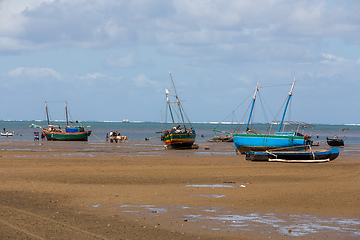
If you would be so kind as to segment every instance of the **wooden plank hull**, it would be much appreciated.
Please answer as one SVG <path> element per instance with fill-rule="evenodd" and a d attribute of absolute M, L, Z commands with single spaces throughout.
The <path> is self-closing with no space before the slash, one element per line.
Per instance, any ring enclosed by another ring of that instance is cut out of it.
<path fill-rule="evenodd" d="M 195 141 L 196 134 L 194 133 L 170 133 L 162 136 L 162 140 L 166 143 L 168 149 L 169 148 L 177 149 L 184 148 L 191 148 L 193 145 Z"/>
<path fill-rule="evenodd" d="M 300 161 L 304 162 L 308 161 L 325 160 L 329 161 L 333 160 L 337 158 L 339 154 L 339 149 L 337 148 L 331 148 L 330 150 L 314 151 L 278 151 L 280 152 L 275 151 L 257 152 L 251 151 L 247 153 L 246 154 L 246 160 L 257 161 Z"/>
<path fill-rule="evenodd" d="M 88 141 L 88 137 L 90 136 L 92 131 L 90 130 L 86 130 L 83 132 L 78 132 L 72 133 L 62 132 L 44 131 L 47 140 L 56 141 Z"/>
<path fill-rule="evenodd" d="M 6 137 L 10 136 L 14 136 L 14 133 L 12 132 L 5 132 L 7 133 L 1 132 L 1 136 L 6 136 Z"/>
<path fill-rule="evenodd" d="M 344 146 L 344 139 L 342 138 L 333 138 L 331 139 L 327 138 L 327 142 L 329 146 Z"/>

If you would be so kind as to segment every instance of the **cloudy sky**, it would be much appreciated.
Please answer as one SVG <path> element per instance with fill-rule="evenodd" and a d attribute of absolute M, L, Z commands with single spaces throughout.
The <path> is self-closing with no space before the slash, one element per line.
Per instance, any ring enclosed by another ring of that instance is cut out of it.
<path fill-rule="evenodd" d="M 165 110 L 165 88 L 172 90 L 169 71 L 171 71 L 180 99 L 186 100 L 183 105 L 190 120 L 194 122 L 214 122 L 223 120 L 245 100 L 244 109 L 237 113 L 240 120 L 248 105 L 247 97 L 252 94 L 258 81 L 265 105 L 275 116 L 280 110 L 295 77 L 296 82 L 289 114 L 290 119 L 312 123 L 360 123 L 360 1 L 332 0 L 185 0 L 0 0 L 0 54 L 1 120 L 24 120 L 43 119 L 44 101 L 48 101 L 50 113 L 57 118 L 55 113 L 63 111 L 64 100 L 68 102 L 71 113 L 81 120 L 118 121 L 125 119 L 132 121 L 161 121 L 160 112 Z M 257 111 L 261 112 L 263 107 L 258 106 Z"/>

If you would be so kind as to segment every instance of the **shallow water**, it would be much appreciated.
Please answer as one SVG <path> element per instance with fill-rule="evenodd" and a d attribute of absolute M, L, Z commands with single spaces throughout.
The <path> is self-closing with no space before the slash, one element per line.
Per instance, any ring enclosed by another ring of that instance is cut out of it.
<path fill-rule="evenodd" d="M 349 219 L 337 217 L 327 218 L 309 215 L 304 215 L 273 213 L 256 213 L 242 214 L 241 210 L 222 208 L 211 209 L 198 207 L 175 206 L 139 205 L 122 205 L 112 207 L 115 209 L 114 213 L 120 212 L 134 214 L 134 217 L 142 217 L 158 219 L 161 217 L 186 222 L 189 228 L 210 231 L 220 231 L 224 233 L 229 232 L 236 235 L 239 231 L 245 231 L 249 233 L 259 233 L 272 236 L 287 236 L 313 238 L 328 236 L 332 236 L 333 238 L 352 239 L 360 238 L 360 218 Z M 199 195 L 194 197 L 214 197 L 212 196 L 203 196 Z"/>

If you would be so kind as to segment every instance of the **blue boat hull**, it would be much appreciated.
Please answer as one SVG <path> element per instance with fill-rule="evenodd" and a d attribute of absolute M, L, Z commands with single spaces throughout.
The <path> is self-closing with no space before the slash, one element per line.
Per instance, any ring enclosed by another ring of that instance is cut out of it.
<path fill-rule="evenodd" d="M 249 151 L 251 152 L 246 153 L 246 160 L 259 161 L 285 160 L 292 161 L 304 161 L 309 160 L 307 161 L 326 160 L 331 161 L 338 157 L 339 153 L 339 149 L 334 147 L 329 150 L 317 151 L 283 151 L 279 152 L 275 151 L 259 152 Z"/>
<path fill-rule="evenodd" d="M 309 138 L 304 136 L 284 135 L 278 135 L 246 134 L 234 134 L 233 139 L 234 145 L 237 152 L 243 154 L 250 151 L 262 151 L 270 149 L 279 148 L 284 148 L 295 147 L 304 148 L 305 146 L 310 144 Z"/>

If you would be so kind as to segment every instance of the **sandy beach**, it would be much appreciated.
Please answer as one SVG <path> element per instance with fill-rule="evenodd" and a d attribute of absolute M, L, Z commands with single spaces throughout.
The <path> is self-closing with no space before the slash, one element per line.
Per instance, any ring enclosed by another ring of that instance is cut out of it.
<path fill-rule="evenodd" d="M 0 193 L 0 239 L 19 239 L 270 239 L 286 239 L 290 238 L 303 239 L 356 239 L 360 237 L 360 162 L 354 154 L 342 154 L 332 162 L 314 164 L 254 162 L 244 160 L 244 156 L 232 154 L 233 145 L 222 143 L 211 143 L 210 150 L 193 150 L 175 151 L 161 149 L 161 145 L 154 147 L 134 148 L 133 143 L 109 144 L 70 143 L 43 142 L 1 142 Z M 215 148 L 222 148 L 227 154 L 212 153 Z"/>

